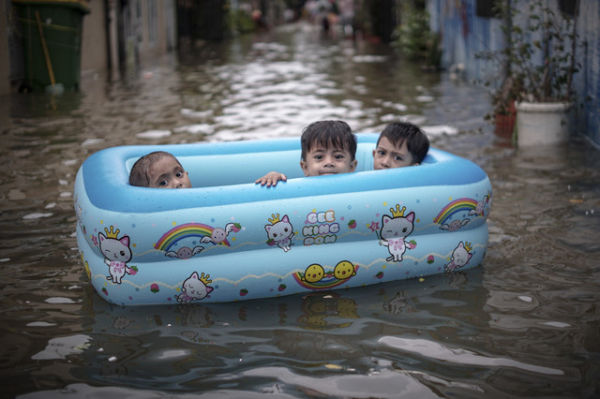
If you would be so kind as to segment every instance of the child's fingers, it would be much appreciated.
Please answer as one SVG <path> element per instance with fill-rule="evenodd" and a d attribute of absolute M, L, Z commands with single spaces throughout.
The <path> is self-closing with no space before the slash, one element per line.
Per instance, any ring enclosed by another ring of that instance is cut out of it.
<path fill-rule="evenodd" d="M 287 178 L 284 174 L 280 173 L 274 173 L 271 177 L 271 184 L 273 187 L 277 185 L 278 181 L 287 181 Z"/>
<path fill-rule="evenodd" d="M 277 184 L 278 180 L 277 176 L 270 176 L 269 181 L 267 185 L 269 187 L 275 187 Z"/>
<path fill-rule="evenodd" d="M 255 184 L 259 184 L 262 186 L 272 187 L 276 186 L 278 181 L 287 181 L 287 177 L 284 174 L 276 172 L 271 172 L 266 175 L 256 180 L 255 179 Z"/>

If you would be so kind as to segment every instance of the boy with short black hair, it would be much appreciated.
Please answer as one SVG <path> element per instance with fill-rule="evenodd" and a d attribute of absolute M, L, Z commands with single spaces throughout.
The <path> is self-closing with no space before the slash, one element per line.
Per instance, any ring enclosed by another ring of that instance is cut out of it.
<path fill-rule="evenodd" d="M 313 176 L 354 172 L 357 162 L 355 158 L 357 143 L 356 138 L 348 124 L 339 120 L 326 120 L 312 123 L 304 129 L 301 139 L 301 159 L 300 164 L 305 176 Z M 287 177 L 283 173 L 272 171 L 254 182 L 266 187 L 276 186 L 278 181 L 286 181 Z"/>
<path fill-rule="evenodd" d="M 376 145 L 376 149 L 373 150 L 374 168 L 375 170 L 417 165 L 421 163 L 427 154 L 429 147 L 429 140 L 422 130 L 417 126 L 407 122 L 395 122 L 389 124 L 381 133 Z"/>
<path fill-rule="evenodd" d="M 129 178 L 129 184 L 135 186 L 161 188 L 191 188 L 191 184 L 188 173 L 183 168 L 179 161 L 170 153 L 162 151 L 156 151 L 145 155 L 136 161 L 131 170 Z"/>

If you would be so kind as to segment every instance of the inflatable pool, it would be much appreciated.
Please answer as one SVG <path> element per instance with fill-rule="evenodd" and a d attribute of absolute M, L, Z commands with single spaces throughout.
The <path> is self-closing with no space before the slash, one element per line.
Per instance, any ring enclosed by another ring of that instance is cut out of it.
<path fill-rule="evenodd" d="M 98 294 L 109 302 L 120 305 L 139 305 L 226 302 L 360 286 L 468 269 L 482 263 L 488 240 L 487 217 L 490 209 L 492 192 L 490 182 L 484 171 L 472 162 L 440 150 L 432 149 L 421 166 L 372 171 L 372 154 L 377 138 L 376 134 L 358 133 L 357 173 L 304 178 L 300 166 L 300 138 L 240 142 L 114 147 L 94 153 L 81 165 L 75 181 L 74 200 L 77 219 L 77 242 L 87 275 Z M 129 169 L 140 156 L 157 149 L 173 153 L 189 173 L 193 188 L 180 190 L 133 187 L 128 184 Z M 289 180 L 271 188 L 254 185 L 255 179 L 274 169 L 287 174 Z"/>

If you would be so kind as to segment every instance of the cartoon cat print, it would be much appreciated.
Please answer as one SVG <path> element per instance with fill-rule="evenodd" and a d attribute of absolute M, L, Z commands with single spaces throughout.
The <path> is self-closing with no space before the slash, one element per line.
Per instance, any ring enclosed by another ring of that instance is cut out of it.
<path fill-rule="evenodd" d="M 470 252 L 471 248 L 471 244 L 467 242 L 465 245 L 461 240 L 458 245 L 453 251 L 452 255 L 451 262 L 444 267 L 447 272 L 452 272 L 466 265 L 472 257 L 472 255 Z"/>
<path fill-rule="evenodd" d="M 208 285 L 213 281 L 210 279 L 210 275 L 206 275 L 202 272 L 199 276 L 197 272 L 193 272 L 182 284 L 181 294 L 177 298 L 178 303 L 188 303 L 197 300 L 205 299 L 214 289 Z"/>
<path fill-rule="evenodd" d="M 113 226 L 111 226 L 110 232 L 105 227 L 106 235 L 98 233 L 100 251 L 104 257 L 104 262 L 109 268 L 109 276 L 106 278 L 117 284 L 121 284 L 123 278 L 128 272 L 127 262 L 131 261 L 132 253 L 129 247 L 130 241 L 129 237 L 126 235 L 118 239 L 117 237 L 119 230 L 113 231 Z"/>
<path fill-rule="evenodd" d="M 291 248 L 292 239 L 293 235 L 293 227 L 289 221 L 288 215 L 284 215 L 282 219 L 279 219 L 279 214 L 276 215 L 272 215 L 273 218 L 268 219 L 272 224 L 265 225 L 265 229 L 267 233 L 269 240 L 275 244 L 285 252 L 289 251 Z"/>
<path fill-rule="evenodd" d="M 414 228 L 415 213 L 411 211 L 408 215 L 404 216 L 406 207 L 400 208 L 396 204 L 396 209 L 390 208 L 393 216 L 383 215 L 382 220 L 382 226 L 380 232 L 380 245 L 387 246 L 391 256 L 385 260 L 388 261 L 401 262 L 404 254 L 407 248 L 411 249 L 415 248 L 414 244 L 408 243 L 404 239 L 411 234 Z"/>

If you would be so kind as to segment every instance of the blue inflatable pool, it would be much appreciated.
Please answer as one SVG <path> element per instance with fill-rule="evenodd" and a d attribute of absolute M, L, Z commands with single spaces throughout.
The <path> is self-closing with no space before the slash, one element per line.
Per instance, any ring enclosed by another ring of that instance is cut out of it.
<path fill-rule="evenodd" d="M 466 269 L 479 265 L 484 257 L 488 239 L 487 217 L 490 209 L 492 192 L 490 182 L 484 171 L 472 162 L 433 148 L 421 166 L 377 171 L 372 170 L 372 154 L 378 135 L 358 134 L 357 173 L 303 178 L 300 166 L 300 139 L 150 146 L 122 146 L 99 151 L 84 161 L 77 174 L 74 191 L 78 245 L 87 275 L 98 294 L 111 303 L 129 305 L 226 302 L 358 286 Z M 128 185 L 129 170 L 140 156 L 157 149 L 173 153 L 188 171 L 194 188 L 181 190 L 143 188 Z M 278 170 L 288 175 L 288 180 L 271 189 L 255 185 L 253 180 L 271 170 Z"/>

